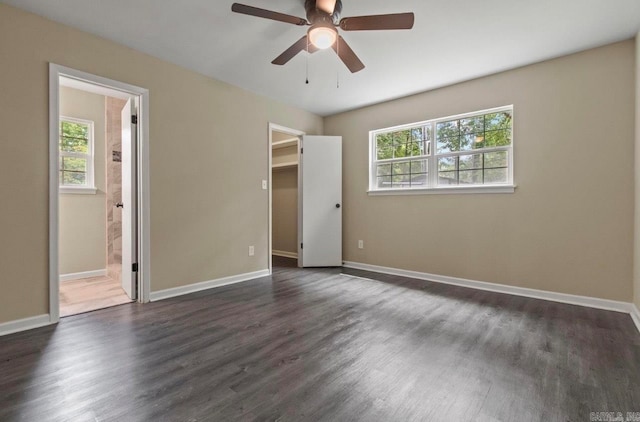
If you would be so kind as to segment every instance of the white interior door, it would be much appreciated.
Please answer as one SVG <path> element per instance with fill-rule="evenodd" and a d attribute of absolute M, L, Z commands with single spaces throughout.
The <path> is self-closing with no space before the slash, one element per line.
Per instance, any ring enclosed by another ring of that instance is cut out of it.
<path fill-rule="evenodd" d="M 129 99 L 122 110 L 121 114 L 122 134 L 122 149 L 121 158 L 122 180 L 122 269 L 121 279 L 122 288 L 131 299 L 136 299 L 137 271 L 134 271 L 134 263 L 137 267 L 137 217 L 136 166 L 136 137 L 137 131 L 132 116 L 136 116 L 134 101 Z"/>
<path fill-rule="evenodd" d="M 302 267 L 321 267 L 342 266 L 342 138 L 335 136 L 303 136 L 302 145 L 303 152 L 300 159 L 301 171 L 301 186 L 302 205 L 301 216 L 302 234 L 300 254 Z"/>

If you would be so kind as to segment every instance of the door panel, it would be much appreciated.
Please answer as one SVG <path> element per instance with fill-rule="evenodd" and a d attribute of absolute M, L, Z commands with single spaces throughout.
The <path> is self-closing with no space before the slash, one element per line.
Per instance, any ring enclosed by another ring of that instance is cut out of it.
<path fill-rule="evenodd" d="M 325 267 L 342 265 L 342 138 L 334 136 L 304 136 L 302 143 L 301 165 L 302 227 L 302 241 L 303 247 L 301 248 L 302 266 L 307 267 Z"/>
<path fill-rule="evenodd" d="M 136 188 L 137 184 L 136 177 L 136 140 L 137 128 L 132 122 L 132 118 L 136 113 L 133 101 L 129 99 L 121 112 L 122 136 L 122 152 L 121 157 L 122 179 L 122 201 L 123 206 L 122 213 L 122 271 L 121 278 L 122 288 L 131 299 L 136 299 L 137 273 L 133 271 L 132 265 L 137 262 L 137 195 Z"/>

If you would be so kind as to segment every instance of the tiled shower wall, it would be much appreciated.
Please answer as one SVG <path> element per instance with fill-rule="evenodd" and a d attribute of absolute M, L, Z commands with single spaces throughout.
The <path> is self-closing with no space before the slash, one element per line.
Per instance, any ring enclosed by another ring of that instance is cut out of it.
<path fill-rule="evenodd" d="M 116 203 L 121 202 L 121 164 L 120 160 L 121 146 L 121 111 L 127 101 L 106 96 L 106 139 L 107 175 L 106 179 L 107 235 L 107 275 L 113 279 L 119 281 L 121 277 L 122 251 L 122 209 L 114 207 Z"/>

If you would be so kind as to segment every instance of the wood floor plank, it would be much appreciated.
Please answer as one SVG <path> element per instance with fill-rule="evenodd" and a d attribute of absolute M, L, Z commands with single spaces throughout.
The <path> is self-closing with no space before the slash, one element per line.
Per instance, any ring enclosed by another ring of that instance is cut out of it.
<path fill-rule="evenodd" d="M 56 326 L 0 337 L 0 421 L 171 421 L 286 420 L 439 421 L 585 421 L 593 411 L 640 412 L 640 336 L 628 315 L 355 270 L 337 269 L 297 269 L 292 261 L 276 257 L 273 276 L 144 305 L 134 303 L 65 318 Z"/>

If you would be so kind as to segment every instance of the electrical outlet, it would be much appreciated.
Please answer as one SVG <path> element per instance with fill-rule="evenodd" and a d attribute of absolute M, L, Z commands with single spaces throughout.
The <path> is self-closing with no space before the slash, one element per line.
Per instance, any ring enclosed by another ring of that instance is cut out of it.
<path fill-rule="evenodd" d="M 250 246 L 249 247 L 249 253 L 248 251 L 249 256 L 254 256 L 255 252 L 255 249 L 253 245 L 252 245 Z"/>
<path fill-rule="evenodd" d="M 360 249 L 364 249 L 364 244 L 363 240 L 358 240 L 358 248 Z"/>
<path fill-rule="evenodd" d="M 262 180 L 262 188 L 263 190 L 267 190 L 267 180 Z"/>

